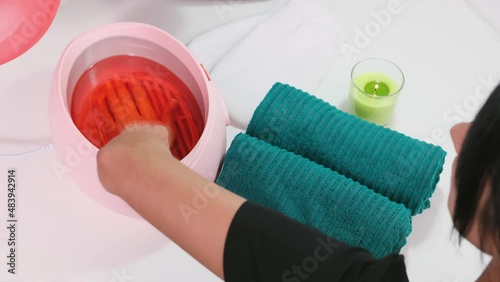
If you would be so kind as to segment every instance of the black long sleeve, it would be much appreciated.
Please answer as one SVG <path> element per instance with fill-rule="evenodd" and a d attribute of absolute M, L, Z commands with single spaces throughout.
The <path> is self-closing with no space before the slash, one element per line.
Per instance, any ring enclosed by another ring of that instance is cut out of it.
<path fill-rule="evenodd" d="M 251 202 L 246 202 L 238 211 L 230 227 L 225 246 L 224 255 L 224 268 L 225 280 L 229 282 L 275 282 L 298 282 L 302 281 L 315 282 L 323 281 L 327 282 L 408 282 L 403 256 L 395 254 L 388 256 L 380 260 L 375 260 L 366 250 L 349 246 L 326 236 L 319 231 L 302 224 L 279 213 Z"/>

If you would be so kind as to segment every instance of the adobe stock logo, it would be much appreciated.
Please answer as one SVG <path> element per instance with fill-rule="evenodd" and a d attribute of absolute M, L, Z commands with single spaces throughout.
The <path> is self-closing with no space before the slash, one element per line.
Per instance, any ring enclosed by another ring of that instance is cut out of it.
<path fill-rule="evenodd" d="M 179 204 L 178 208 L 186 224 L 190 224 L 192 216 L 198 215 L 205 209 L 209 206 L 211 200 L 215 198 L 219 195 L 221 191 L 219 187 L 214 183 L 209 183 L 200 190 L 196 189 L 197 188 L 192 189 L 193 195 L 191 206 L 185 203 Z"/>
<path fill-rule="evenodd" d="M 353 55 L 361 53 L 363 49 L 369 46 L 374 38 L 381 34 L 383 29 L 389 26 L 392 21 L 394 16 L 398 15 L 405 9 L 399 0 L 390 0 L 387 4 L 385 9 L 370 12 L 372 19 L 366 23 L 363 28 L 357 27 L 354 30 L 355 34 L 352 40 L 352 44 L 347 42 L 341 46 L 341 50 L 346 60 L 350 63 Z"/>
<path fill-rule="evenodd" d="M 58 179 L 61 184 L 64 180 L 64 176 L 68 173 L 71 173 L 84 162 L 85 158 L 89 157 L 93 157 L 92 148 L 86 140 L 82 140 L 74 147 L 66 146 L 64 156 L 60 160 L 56 160 L 51 163 L 51 166 Z"/>
<path fill-rule="evenodd" d="M 215 0 L 213 4 L 216 14 L 217 12 L 218 17 L 221 21 L 225 20 L 228 13 L 231 13 L 236 9 L 235 6 L 234 0 Z"/>
<path fill-rule="evenodd" d="M 25 18 L 15 34 L 12 35 L 9 39 L 10 44 L 13 49 L 16 53 L 23 51 L 23 47 L 29 44 L 30 40 L 40 35 L 41 30 L 47 29 L 49 24 L 55 16 L 57 12 L 59 5 L 59 1 L 47 0 L 37 0 L 35 12 Z"/>

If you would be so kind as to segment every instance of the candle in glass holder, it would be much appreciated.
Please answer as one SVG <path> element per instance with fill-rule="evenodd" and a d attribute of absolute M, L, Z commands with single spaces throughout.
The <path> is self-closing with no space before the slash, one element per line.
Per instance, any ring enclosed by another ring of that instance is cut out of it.
<path fill-rule="evenodd" d="M 397 102 L 399 95 L 404 84 L 404 76 L 400 69 L 392 63 L 382 59 L 367 59 L 357 64 L 353 69 L 351 76 L 351 86 L 349 98 L 350 102 L 350 111 L 359 117 L 373 123 L 380 125 L 386 125 L 391 121 Z"/>

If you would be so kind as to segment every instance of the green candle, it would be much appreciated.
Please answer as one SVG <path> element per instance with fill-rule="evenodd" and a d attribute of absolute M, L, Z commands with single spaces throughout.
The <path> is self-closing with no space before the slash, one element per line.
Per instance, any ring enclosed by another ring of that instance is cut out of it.
<path fill-rule="evenodd" d="M 379 125 L 385 125 L 390 122 L 399 95 L 397 95 L 401 87 L 390 77 L 382 73 L 368 72 L 355 77 L 351 86 L 350 97 L 351 112 L 366 120 Z"/>
<path fill-rule="evenodd" d="M 364 88 L 364 92 L 366 93 L 375 95 L 380 96 L 386 96 L 390 94 L 390 90 L 389 86 L 382 81 L 372 81 L 366 84 Z"/>

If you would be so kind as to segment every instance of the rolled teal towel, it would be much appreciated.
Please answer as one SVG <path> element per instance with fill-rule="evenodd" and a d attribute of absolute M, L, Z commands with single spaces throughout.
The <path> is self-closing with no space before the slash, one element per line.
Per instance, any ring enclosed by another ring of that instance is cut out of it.
<path fill-rule="evenodd" d="M 411 232 L 411 218 L 410 211 L 402 205 L 391 201 L 387 198 L 354 181 L 327 168 L 295 154 L 271 145 L 248 135 L 240 134 L 234 139 L 228 152 L 217 183 L 222 186 L 250 200 L 280 212 L 303 223 L 316 228 L 330 236 L 351 245 L 365 248 L 378 258 L 397 252 L 406 244 L 406 238 Z"/>
<path fill-rule="evenodd" d="M 442 170 L 446 153 L 442 148 L 417 140 L 383 127 L 370 123 L 341 111 L 321 100 L 291 86 L 277 83 L 272 88 L 255 112 L 247 130 L 248 134 L 276 146 L 295 153 L 334 170 L 366 186 L 396 202 L 404 204 L 415 216 L 430 206 L 430 199 L 439 180 L 439 176 Z"/>

